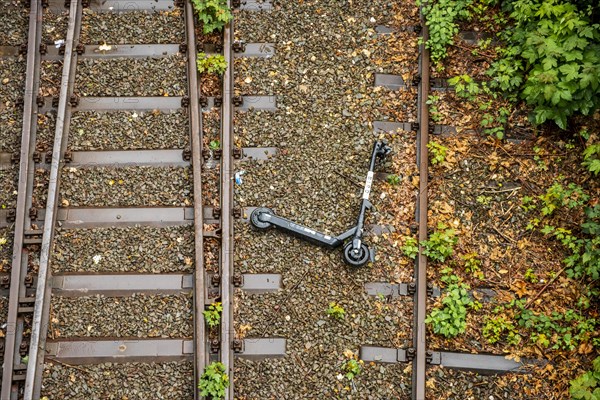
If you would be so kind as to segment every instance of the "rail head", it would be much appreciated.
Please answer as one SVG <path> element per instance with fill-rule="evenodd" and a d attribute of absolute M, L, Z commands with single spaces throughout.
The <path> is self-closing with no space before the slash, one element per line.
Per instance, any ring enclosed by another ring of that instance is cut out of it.
<path fill-rule="evenodd" d="M 2 378 L 1 383 L 1 399 L 10 399 L 13 388 L 15 357 L 18 353 L 17 348 L 20 344 L 16 338 L 24 329 L 17 329 L 18 319 L 19 298 L 24 296 L 23 276 L 22 272 L 23 256 L 23 247 L 25 227 L 29 221 L 26 210 L 30 201 L 30 193 L 27 184 L 30 167 L 30 153 L 32 132 L 35 132 L 36 122 L 33 117 L 36 105 L 34 95 L 37 91 L 36 82 L 38 82 L 40 57 L 38 50 L 41 39 L 41 15 L 42 9 L 40 0 L 32 0 L 30 6 L 28 35 L 26 76 L 25 81 L 23 109 L 23 119 L 18 181 L 17 205 L 15 215 L 14 240 L 9 297 Z"/>
<path fill-rule="evenodd" d="M 82 13 L 78 0 L 71 0 L 65 45 L 64 59 L 70 62 L 63 62 L 60 94 L 56 120 L 56 125 L 46 207 L 38 274 L 38 280 L 31 335 L 24 396 L 24 400 L 32 400 L 40 396 L 35 392 L 40 390 L 43 367 L 50 295 L 49 279 L 50 275 L 50 256 L 52 249 L 53 238 L 58 206 L 58 193 L 60 162 L 63 150 L 69 98 L 73 90 L 75 63 L 74 43 L 76 39 L 76 33 L 80 25 Z"/>
<path fill-rule="evenodd" d="M 427 103 L 430 86 L 430 56 L 426 44 L 429 37 L 428 28 L 421 12 L 422 36 L 422 43 L 420 47 L 419 68 L 421 76 L 418 93 L 418 117 L 419 127 L 417 143 L 418 144 L 419 190 L 417 209 L 418 209 L 418 235 L 419 243 L 423 243 L 427 238 L 428 183 L 428 151 L 427 144 L 429 140 L 429 109 Z M 419 251 L 415 268 L 415 277 L 417 285 L 415 296 L 414 317 L 413 345 L 416 352 L 414 359 L 412 382 L 412 400 L 424 400 L 426 396 L 426 376 L 427 354 L 426 325 L 425 326 L 427 295 L 427 257 L 423 252 L 423 247 L 419 245 Z"/>

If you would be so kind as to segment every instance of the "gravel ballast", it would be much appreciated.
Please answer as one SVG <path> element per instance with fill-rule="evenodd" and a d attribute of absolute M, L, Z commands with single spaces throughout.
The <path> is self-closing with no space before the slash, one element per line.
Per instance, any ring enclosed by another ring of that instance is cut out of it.
<path fill-rule="evenodd" d="M 191 338 L 193 334 L 192 307 L 192 299 L 191 294 L 170 295 L 153 295 L 135 294 L 127 297 L 106 297 L 101 295 L 81 297 L 63 297 L 53 296 L 51 302 L 51 330 L 48 334 L 54 338 L 81 337 L 134 337 L 145 338 L 152 337 Z"/>
<path fill-rule="evenodd" d="M 370 198 L 376 208 L 367 213 L 367 224 L 381 224 L 391 227 L 391 232 L 377 236 L 367 230 L 364 241 L 376 247 L 376 262 L 359 269 L 351 269 L 343 263 L 341 250 L 325 250 L 277 231 L 255 232 L 244 222 L 235 224 L 235 270 L 239 273 L 280 273 L 284 288 L 276 294 L 249 295 L 239 291 L 235 297 L 236 334 L 251 337 L 285 337 L 287 341 L 286 358 L 256 362 L 236 360 L 234 373 L 236 396 L 252 398 L 301 398 L 408 399 L 410 395 L 411 368 L 406 365 L 365 365 L 362 374 L 350 381 L 339 373 L 350 352 L 357 355 L 361 345 L 408 347 L 412 340 L 412 298 L 389 299 L 368 296 L 363 288 L 366 282 L 407 282 L 413 274 L 412 261 L 402 254 L 400 236 L 409 233 L 409 226 L 414 222 L 415 182 L 410 176 L 416 171 L 415 133 L 373 133 L 373 121 L 412 122 L 416 120 L 416 92 L 411 90 L 396 92 L 374 87 L 375 73 L 400 73 L 408 76 L 416 67 L 416 37 L 406 37 L 406 49 L 394 70 L 390 71 L 381 62 L 388 42 L 375 35 L 375 26 L 392 22 L 391 4 L 381 1 L 360 5 L 348 4 L 343 7 L 335 1 L 310 1 L 300 4 L 282 4 L 267 13 L 240 12 L 237 16 L 235 38 L 247 41 L 275 43 L 275 55 L 267 59 L 239 58 L 235 59 L 235 91 L 245 95 L 277 95 L 277 112 L 253 111 L 235 113 L 235 142 L 244 147 L 277 147 L 279 151 L 271 160 L 238 163 L 238 183 L 235 187 L 236 203 L 243 207 L 268 206 L 278 214 L 325 233 L 339 234 L 355 224 L 373 143 L 377 139 L 387 139 L 396 153 L 377 170 L 398 175 L 398 182 L 393 186 L 376 180 Z M 330 302 L 338 303 L 346 312 L 343 321 L 326 315 Z"/>
<path fill-rule="evenodd" d="M 63 207 L 106 206 L 118 207 L 135 206 L 189 206 L 193 205 L 192 176 L 190 168 L 170 167 L 134 167 L 112 168 L 103 167 L 93 168 L 81 168 L 67 167 L 62 170 L 60 193 L 60 203 Z"/>
<path fill-rule="evenodd" d="M 119 400 L 150 399 L 171 400 L 192 399 L 194 394 L 193 367 L 192 362 L 144 363 L 131 363 L 121 364 L 107 363 L 95 365 L 88 365 L 75 368 L 57 363 L 47 362 L 44 367 L 41 395 L 47 396 L 49 400 L 59 399 L 64 400 L 98 399 L 107 400 Z"/>
<path fill-rule="evenodd" d="M 149 273 L 192 272 L 194 267 L 194 231 L 192 225 L 161 228 L 149 227 L 107 228 L 81 229 L 58 229 L 56 233 L 52 265 L 54 273 L 83 272 L 128 272 Z M 95 256 L 101 256 L 98 262 L 93 261 Z"/>
<path fill-rule="evenodd" d="M 83 44 L 176 44 L 185 42 L 185 23 L 183 13 L 179 7 L 171 11 L 140 11 L 100 13 L 87 9 L 83 11 L 82 29 L 80 39 Z"/>
<path fill-rule="evenodd" d="M 187 60 L 185 56 L 178 54 L 161 58 L 142 58 L 130 59 L 126 58 L 106 59 L 78 59 L 77 72 L 75 83 L 75 92 L 82 96 L 184 96 L 187 92 L 186 69 Z"/>
<path fill-rule="evenodd" d="M 71 119 L 69 148 L 74 151 L 83 150 L 126 150 L 149 149 L 182 149 L 188 145 L 189 141 L 188 127 L 189 121 L 187 114 L 182 111 L 168 112 L 157 111 L 148 112 L 77 112 L 73 114 Z"/>
<path fill-rule="evenodd" d="M 8 269 L 12 263 L 13 249 L 14 231 L 14 227 L 10 227 L 0 228 L 0 240 L 7 242 L 1 245 L 0 246 L 0 271 L 4 272 L 8 272 Z"/>

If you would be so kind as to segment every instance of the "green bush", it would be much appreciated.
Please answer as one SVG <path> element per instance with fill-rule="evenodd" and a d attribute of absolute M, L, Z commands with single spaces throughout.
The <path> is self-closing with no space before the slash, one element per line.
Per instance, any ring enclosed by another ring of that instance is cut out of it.
<path fill-rule="evenodd" d="M 425 320 L 425 323 L 431 324 L 435 334 L 440 334 L 448 338 L 455 337 L 464 332 L 466 328 L 467 307 L 481 307 L 477 303 L 472 300 L 468 292 L 469 286 L 461 282 L 459 278 L 455 275 L 451 274 L 451 269 L 447 268 L 441 272 L 445 273 L 441 279 L 448 285 L 442 298 L 442 307 L 433 308 L 431 312 Z"/>
<path fill-rule="evenodd" d="M 570 382 L 570 394 L 574 400 L 600 400 L 600 357 L 597 357 L 593 362 L 593 369 L 581 375 Z"/>
<path fill-rule="evenodd" d="M 434 141 L 430 141 L 427 145 L 427 147 L 430 153 L 430 161 L 432 165 L 440 164 L 444 162 L 446 158 L 448 148 L 439 143 Z"/>
<path fill-rule="evenodd" d="M 467 8 L 472 2 L 472 0 L 437 0 L 435 1 L 418 1 L 417 4 L 422 6 L 422 12 L 426 20 L 426 24 L 429 29 L 429 39 L 425 45 L 430 51 L 430 57 L 433 63 L 438 63 L 444 59 L 447 55 L 447 46 L 453 43 L 453 38 L 459 31 L 457 20 L 461 18 L 465 18 L 469 16 Z"/>
<path fill-rule="evenodd" d="M 220 323 L 222 309 L 222 305 L 219 301 L 209 305 L 207 310 L 203 311 L 203 315 L 206 323 L 211 329 L 219 325 Z"/>
<path fill-rule="evenodd" d="M 233 18 L 230 10 L 227 6 L 227 0 L 192 0 L 193 7 L 200 20 L 203 24 L 203 33 L 208 34 L 217 31 L 221 31 L 226 24 Z"/>
<path fill-rule="evenodd" d="M 600 173 L 600 143 L 596 143 L 587 146 L 583 153 L 584 159 L 582 165 L 588 169 L 592 174 L 596 176 Z"/>
<path fill-rule="evenodd" d="M 516 0 L 506 2 L 505 6 L 516 25 L 504 31 L 504 38 L 508 46 L 501 51 L 501 58 L 493 64 L 489 72 L 493 78 L 491 86 L 502 90 L 512 99 L 520 98 L 533 108 L 532 120 L 536 125 L 552 119 L 562 130 L 567 128 L 567 118 L 576 113 L 591 115 L 600 105 L 600 25 L 591 23 L 592 8 L 578 9 L 576 5 L 564 0 Z"/>
<path fill-rule="evenodd" d="M 441 223 L 440 223 L 437 230 L 429 236 L 428 240 L 421 243 L 423 247 L 423 253 L 433 261 L 443 262 L 452 255 L 454 246 L 458 240 L 454 230 Z"/>
<path fill-rule="evenodd" d="M 414 238 L 409 236 L 405 236 L 407 237 L 404 237 L 404 243 L 401 249 L 405 255 L 412 259 L 415 259 L 418 254 L 419 250 L 418 240 Z"/>
<path fill-rule="evenodd" d="M 213 362 L 206 367 L 204 372 L 199 381 L 198 387 L 201 391 L 201 396 L 209 396 L 213 399 L 222 399 L 225 395 L 225 389 L 229 387 L 229 378 L 225 371 L 225 366 L 219 362 Z"/>
<path fill-rule="evenodd" d="M 502 316 L 497 316 L 499 317 L 487 318 L 483 330 L 483 336 L 492 344 L 496 343 L 505 338 L 506 342 L 513 345 L 520 344 L 521 338 L 516 329 L 513 322 Z"/>
<path fill-rule="evenodd" d="M 219 75 L 223 75 L 227 68 L 227 63 L 224 58 L 224 56 L 219 54 L 211 55 L 207 55 L 203 52 L 199 52 L 197 56 L 197 68 L 200 73 L 205 73 L 203 72 L 211 73 L 215 73 Z"/>

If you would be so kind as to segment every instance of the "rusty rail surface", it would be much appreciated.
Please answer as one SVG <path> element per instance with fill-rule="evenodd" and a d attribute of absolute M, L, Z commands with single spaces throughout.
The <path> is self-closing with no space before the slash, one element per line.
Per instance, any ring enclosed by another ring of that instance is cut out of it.
<path fill-rule="evenodd" d="M 233 20 L 224 28 L 224 41 L 223 45 L 225 61 L 228 67 L 224 75 L 223 80 L 222 129 L 221 134 L 222 138 L 221 195 L 221 207 L 223 211 L 221 219 L 222 240 L 221 249 L 221 300 L 223 308 L 221 322 L 221 360 L 229 377 L 230 385 L 225 394 L 225 399 L 233 399 L 234 392 L 233 383 L 233 357 L 232 342 L 235 334 L 234 330 L 232 308 L 232 297 L 233 287 L 231 279 L 233 272 L 233 248 L 234 244 L 233 227 L 233 181 L 235 172 L 233 162 L 232 150 L 233 146 L 233 106 L 232 102 L 233 90 L 233 68 L 234 64 L 232 51 L 233 29 Z M 227 0 L 227 5 L 231 8 L 231 0 Z"/>
<path fill-rule="evenodd" d="M 204 370 L 207 360 L 205 328 L 205 323 L 202 313 L 205 308 L 205 277 L 203 247 L 203 211 L 201 167 L 202 163 L 202 143 L 203 139 L 202 119 L 199 104 L 199 91 L 196 60 L 196 42 L 194 26 L 195 15 L 190 1 L 186 1 L 185 8 L 185 13 L 187 37 L 188 69 L 188 77 L 190 104 L 190 126 L 194 191 L 194 219 L 195 253 L 194 301 L 194 375 L 194 382 L 198 382 Z M 195 399 L 199 398 L 198 390 L 194 390 Z"/>
<path fill-rule="evenodd" d="M 430 87 L 430 68 L 429 51 L 425 45 L 429 37 L 428 28 L 421 14 L 422 32 L 422 43 L 420 47 L 419 68 L 421 77 L 418 94 L 418 120 L 419 124 L 418 137 L 419 192 L 417 209 L 418 213 L 418 234 L 419 244 L 427 239 L 428 181 L 428 150 L 427 146 L 429 133 L 429 110 L 426 104 Z M 427 291 L 427 257 L 423 253 L 423 248 L 420 244 L 416 265 L 415 276 L 417 286 L 415 296 L 413 338 L 413 347 L 416 352 L 414 359 L 412 382 L 412 399 L 417 400 L 425 400 L 426 385 L 427 346 L 425 321 L 426 315 Z"/>
<path fill-rule="evenodd" d="M 33 163 L 31 158 L 32 152 L 32 133 L 34 136 L 37 120 L 34 113 L 37 108 L 35 101 L 35 95 L 37 91 L 37 83 L 39 79 L 39 64 L 40 58 L 38 50 L 41 39 L 41 15 L 42 9 L 40 0 L 32 0 L 30 6 L 27 52 L 27 60 L 23 110 L 23 121 L 20 153 L 17 202 L 15 218 L 14 243 L 10 280 L 9 300 L 1 390 L 1 400 L 10 399 L 17 395 L 18 388 L 15 378 L 15 368 L 23 369 L 19 352 L 23 337 L 23 320 L 19 316 L 19 310 L 20 298 L 25 297 L 25 287 L 23 281 L 27 272 L 27 266 L 28 254 L 23 246 L 25 231 L 25 227 L 29 225 L 29 217 L 25 212 L 31 203 L 31 185 L 28 185 L 28 180 Z"/>
<path fill-rule="evenodd" d="M 69 62 L 63 62 L 63 66 L 53 148 L 47 200 L 43 231 L 39 270 L 30 347 L 24 397 L 25 400 L 32 400 L 38 398 L 41 384 L 47 330 L 48 324 L 50 301 L 49 279 L 51 274 L 49 264 L 52 247 L 58 204 L 60 162 L 66 147 L 66 134 L 65 127 L 70 115 L 69 97 L 73 94 L 73 84 L 75 75 L 76 59 L 73 55 L 75 38 L 80 27 L 82 13 L 78 0 L 71 0 L 69 7 L 69 16 L 64 56 Z"/>

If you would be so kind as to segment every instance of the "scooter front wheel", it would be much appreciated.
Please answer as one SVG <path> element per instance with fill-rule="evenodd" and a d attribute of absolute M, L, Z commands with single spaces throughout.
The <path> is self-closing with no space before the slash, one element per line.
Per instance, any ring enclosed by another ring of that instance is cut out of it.
<path fill-rule="evenodd" d="M 266 213 L 274 216 L 274 212 L 269 208 L 263 207 L 259 207 L 254 210 L 251 214 L 250 219 L 251 225 L 260 230 L 264 230 L 270 228 L 272 224 L 269 222 L 262 221 L 259 217 L 261 214 Z"/>
<path fill-rule="evenodd" d="M 351 240 L 344 247 L 343 255 L 345 263 L 353 267 L 361 267 L 367 264 L 368 260 L 369 262 L 370 254 L 369 247 L 363 243 L 360 247 L 357 252 L 353 251 L 353 245 Z"/>

